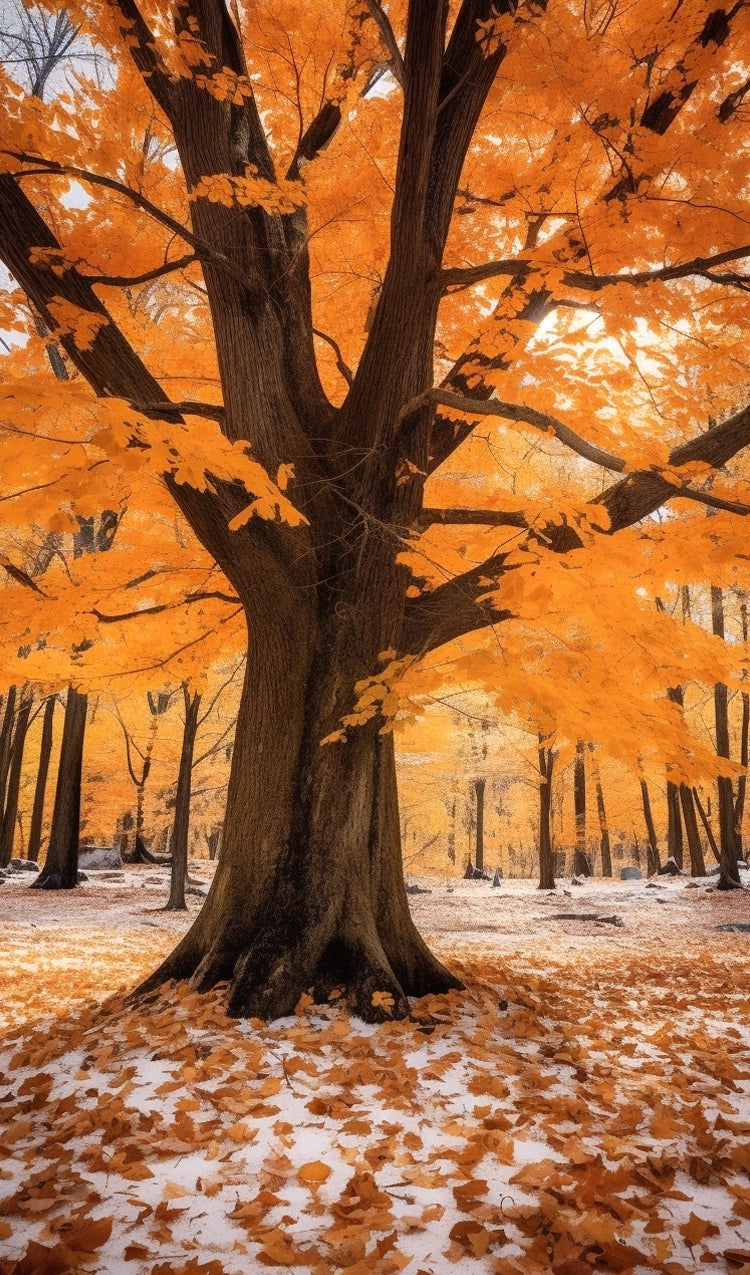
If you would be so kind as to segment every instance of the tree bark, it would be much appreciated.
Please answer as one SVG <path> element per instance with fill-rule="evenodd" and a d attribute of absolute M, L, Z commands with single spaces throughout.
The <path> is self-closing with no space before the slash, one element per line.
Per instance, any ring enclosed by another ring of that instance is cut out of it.
<path fill-rule="evenodd" d="M 474 784 L 476 799 L 476 829 L 475 852 L 475 868 L 480 871 L 484 871 L 484 820 L 485 800 L 486 778 L 476 779 Z"/>
<path fill-rule="evenodd" d="M 650 876 L 658 872 L 660 866 L 660 858 L 647 781 L 641 776 L 640 785 L 643 809 L 647 832 L 647 875 Z"/>
<path fill-rule="evenodd" d="M 707 814 L 702 804 L 697 788 L 693 787 L 692 792 L 695 805 L 701 818 L 709 845 L 715 858 L 717 863 L 721 864 L 721 855 L 720 850 L 716 842 L 715 836 Z"/>
<path fill-rule="evenodd" d="M 743 773 L 738 779 L 734 811 L 734 824 L 739 856 L 744 859 L 743 836 L 742 832 L 744 817 L 747 781 L 747 774 Z M 740 764 L 747 770 L 749 760 L 750 722 L 750 693 L 744 690 L 741 694 L 742 706 L 742 715 L 740 745 Z M 744 598 L 740 607 L 742 639 L 747 651 L 748 633 L 748 609 Z"/>
<path fill-rule="evenodd" d="M 0 828 L 0 866 L 7 866 L 12 857 L 18 811 L 21 775 L 24 749 L 32 704 L 32 696 L 24 692 L 16 719 L 11 748 L 11 756 L 2 821 Z"/>
<path fill-rule="evenodd" d="M 669 858 L 673 859 L 679 868 L 683 868 L 683 842 L 679 787 L 671 781 L 667 781 L 667 800 L 668 822 L 667 849 Z"/>
<path fill-rule="evenodd" d="M 597 813 L 600 831 L 601 873 L 603 877 L 612 878 L 612 865 L 610 839 L 600 774 L 594 755 L 594 745 L 589 743 L 589 749 L 592 754 L 592 767 L 594 776 Z"/>
<path fill-rule="evenodd" d="M 680 784 L 679 793 L 690 857 L 692 877 L 705 877 L 706 871 L 702 845 L 698 828 L 695 806 L 691 789 L 686 784 Z"/>
<path fill-rule="evenodd" d="M 12 743 L 15 724 L 17 690 L 16 686 L 11 686 L 8 691 L 5 700 L 2 724 L 0 728 L 0 809 L 4 807 L 5 796 L 12 755 Z"/>
<path fill-rule="evenodd" d="M 53 740 L 53 720 L 57 696 L 51 694 L 46 701 L 43 720 L 42 731 L 29 837 L 28 858 L 34 862 L 38 861 L 41 845 L 46 790 Z"/>
<path fill-rule="evenodd" d="M 574 775 L 574 797 L 575 831 L 576 838 L 574 856 L 573 875 L 588 877 L 593 873 L 586 850 L 586 793 L 584 747 L 582 741 L 578 741 L 575 752 Z"/>
<path fill-rule="evenodd" d="M 67 694 L 54 806 L 47 856 L 41 872 L 30 888 L 49 889 L 73 889 L 77 884 L 83 747 L 85 734 L 87 697 L 70 686 Z"/>
<path fill-rule="evenodd" d="M 737 840 L 735 826 L 734 795 L 732 781 L 729 776 L 719 776 L 717 780 L 719 815 L 720 872 L 718 886 L 720 890 L 729 890 L 741 887 L 737 865 Z M 716 749 L 718 756 L 729 759 L 730 753 L 728 710 L 728 687 L 722 683 L 715 683 L 714 690 Z M 712 628 L 714 635 L 724 639 L 725 635 L 723 595 L 721 587 L 711 586 Z"/>
<path fill-rule="evenodd" d="M 554 754 L 552 748 L 540 747 L 538 751 L 540 776 L 539 791 L 539 852 L 540 872 L 539 889 L 552 891 L 555 887 L 554 858 L 551 834 L 551 812 L 552 780 L 554 761 Z"/>
<path fill-rule="evenodd" d="M 183 690 L 185 718 L 177 785 L 174 820 L 171 843 L 170 895 L 165 910 L 186 910 L 185 887 L 187 876 L 191 786 L 194 749 L 198 728 L 198 716 L 202 698 L 197 691 L 191 695 L 184 685 Z"/>

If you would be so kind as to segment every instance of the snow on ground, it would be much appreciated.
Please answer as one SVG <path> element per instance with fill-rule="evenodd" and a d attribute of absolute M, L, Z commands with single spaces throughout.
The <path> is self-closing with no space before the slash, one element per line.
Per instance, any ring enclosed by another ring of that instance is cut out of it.
<path fill-rule="evenodd" d="M 30 891 L 20 878 L 2 886 L 0 1089 L 0 1272 L 23 1275 L 89 1272 L 105 1275 L 243 1275 L 292 1267 L 319 1275 L 437 1275 L 460 1273 L 588 1275 L 593 1271 L 727 1272 L 750 1264 L 750 1026 L 748 934 L 715 927 L 750 920 L 750 892 L 723 894 L 677 879 L 561 886 L 554 895 L 540 894 L 530 882 L 448 882 L 419 878 L 427 893 L 411 896 L 417 925 L 467 983 L 467 991 L 415 1002 L 411 1021 L 372 1027 L 350 1018 L 341 1004 L 309 1008 L 271 1025 L 226 1019 L 221 988 L 200 998 L 181 985 L 134 1011 L 121 996 L 168 951 L 190 918 L 158 910 L 168 896 L 165 873 L 131 867 L 120 880 L 95 878 L 71 894 Z M 622 926 L 558 915 L 619 916 Z"/>

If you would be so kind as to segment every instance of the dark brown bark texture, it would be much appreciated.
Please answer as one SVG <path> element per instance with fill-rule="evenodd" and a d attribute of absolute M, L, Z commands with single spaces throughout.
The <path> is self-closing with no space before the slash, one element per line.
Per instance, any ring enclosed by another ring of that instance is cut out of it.
<path fill-rule="evenodd" d="M 191 787 L 194 750 L 198 728 L 201 697 L 198 692 L 190 693 L 185 686 L 183 690 L 185 717 L 176 795 L 174 821 L 170 848 L 171 854 L 170 895 L 165 910 L 186 910 L 185 888 L 187 877 Z"/>
<path fill-rule="evenodd" d="M 585 759 L 583 743 L 579 741 L 576 746 L 574 766 L 574 799 L 575 831 L 576 839 L 574 851 L 573 870 L 574 875 L 587 877 L 592 875 L 591 863 L 586 852 L 586 788 Z"/>
<path fill-rule="evenodd" d="M 480 871 L 484 871 L 484 823 L 486 779 L 482 778 L 476 780 L 474 784 L 476 800 L 476 829 L 475 852 L 475 867 Z"/>
<path fill-rule="evenodd" d="M 47 889 L 71 889 L 77 886 L 82 764 L 87 708 L 87 697 L 70 686 L 67 695 L 50 839 L 44 866 L 30 888 Z"/>
<path fill-rule="evenodd" d="M 719 776 L 717 780 L 719 824 L 720 869 L 718 889 L 729 890 L 740 887 L 739 874 L 737 863 L 739 849 L 735 818 L 735 801 L 732 780 L 727 776 Z M 716 751 L 719 757 L 730 759 L 730 745 L 728 703 L 728 687 L 722 683 L 716 683 L 714 689 Z M 711 586 L 712 630 L 714 635 L 725 639 L 725 625 L 723 592 L 720 587 Z"/>
<path fill-rule="evenodd" d="M 47 699 L 45 706 L 32 812 L 27 857 L 34 862 L 38 860 L 41 848 L 44 807 L 53 739 L 53 726 L 54 712 L 57 698 L 54 694 Z"/>
<path fill-rule="evenodd" d="M 551 812 L 552 780 L 554 764 L 554 754 L 552 749 L 542 746 L 538 751 L 540 777 L 539 790 L 539 846 L 540 872 L 539 889 L 550 890 L 555 889 L 554 860 L 551 832 Z"/>
<path fill-rule="evenodd" d="M 647 875 L 652 876 L 661 867 L 658 844 L 650 799 L 650 794 L 646 780 L 641 777 L 640 784 L 642 803 L 647 831 Z"/>
<path fill-rule="evenodd" d="M 16 717 L 11 746 L 11 754 L 2 819 L 0 826 L 0 866 L 7 866 L 12 857 L 18 812 L 22 763 L 32 701 L 31 695 L 24 693 Z"/>
<path fill-rule="evenodd" d="M 423 479 L 469 432 L 437 416 L 429 400 L 444 251 L 461 170 L 486 98 L 507 50 L 502 43 L 487 57 L 476 38 L 477 23 L 517 8 L 507 0 L 462 0 L 449 35 L 446 0 L 409 0 L 403 69 L 388 49 L 403 84 L 403 120 L 392 214 L 390 256 L 362 356 L 343 405 L 334 409 L 323 392 L 315 360 L 305 211 L 280 216 L 191 197 L 189 240 L 202 267 L 213 325 L 223 396 L 222 428 L 231 440 L 252 440 L 253 455 L 274 475 L 280 464 L 294 464 L 291 497 L 308 521 L 298 528 L 254 518 L 236 533 L 226 525 L 249 501 L 239 484 L 221 482 L 202 492 L 164 477 L 173 496 L 197 536 L 232 583 L 248 618 L 252 640 L 237 726 L 221 852 L 209 899 L 189 932 L 146 987 L 186 977 L 202 990 L 228 978 L 230 1011 L 267 1018 L 288 1013 L 310 986 L 321 996 L 343 986 L 355 1011 L 372 1020 L 408 1013 L 408 997 L 459 985 L 427 948 L 411 921 L 403 879 L 393 742 L 381 717 L 348 732 L 346 741 L 321 745 L 353 707 L 355 682 L 377 670 L 379 651 L 419 654 L 509 615 L 484 601 L 487 576 L 503 577 L 504 553 L 415 599 L 405 601 L 406 569 L 396 561 L 407 532 L 420 526 Z M 17 173 L 0 175 L 1 256 L 70 360 L 99 396 L 123 397 L 168 422 L 184 419 L 120 331 L 84 274 L 72 267 L 59 276 L 30 249 L 58 246 L 55 236 L 26 196 Z M 205 176 L 254 170 L 273 182 L 274 163 L 253 96 L 238 105 L 220 102 L 189 78 L 170 78 L 136 0 L 116 0 L 129 53 L 173 133 L 189 192 Z M 193 0 L 174 8 L 175 22 L 202 42 L 205 73 L 223 68 L 246 74 L 242 47 L 224 0 Z M 611 534 L 645 517 L 677 493 L 659 474 L 643 471 L 624 478 L 597 498 L 610 514 Z M 703 459 L 718 468 L 750 442 L 750 408 L 674 451 L 672 465 Z M 50 301 L 61 296 L 104 321 L 86 350 L 57 328 Z M 301 158 L 311 162 L 338 126 L 337 107 L 326 102 L 306 130 L 287 176 L 295 181 Z M 545 543 L 563 553 L 581 544 L 571 527 L 544 528 Z M 548 298 L 537 296 L 535 319 L 546 314 Z"/>

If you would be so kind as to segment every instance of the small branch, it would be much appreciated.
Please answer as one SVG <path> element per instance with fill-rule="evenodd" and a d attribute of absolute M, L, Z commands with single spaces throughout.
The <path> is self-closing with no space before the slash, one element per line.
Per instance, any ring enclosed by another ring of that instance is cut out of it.
<path fill-rule="evenodd" d="M 231 271 L 248 287 L 253 285 L 228 257 L 212 248 L 210 244 L 196 236 L 186 227 L 132 188 L 114 179 L 72 165 L 64 164 L 21 152 L 2 150 L 0 154 L 5 154 L 20 162 L 41 166 L 7 174 L 17 181 L 28 176 L 47 174 L 69 176 L 87 184 L 98 185 L 122 195 L 151 217 L 195 249 L 199 259 L 209 261 Z"/>
<path fill-rule="evenodd" d="M 225 410 L 223 406 L 200 402 L 186 401 L 173 403 L 165 401 L 164 402 L 144 403 L 130 400 L 130 407 L 134 410 L 144 413 L 160 413 L 170 411 L 186 415 L 191 415 L 215 420 L 222 422 L 225 416 Z"/>
<path fill-rule="evenodd" d="M 349 387 L 353 385 L 353 375 L 350 368 L 344 361 L 341 350 L 337 342 L 331 336 L 316 328 L 312 328 L 313 334 L 328 344 L 335 354 L 337 368 Z"/>
<path fill-rule="evenodd" d="M 143 616 L 160 614 L 167 610 L 174 609 L 191 603 L 209 599 L 217 599 L 234 604 L 239 602 L 239 598 L 219 591 L 203 591 L 188 595 L 177 601 L 160 604 L 123 613 L 113 614 L 103 613 L 95 608 L 91 612 L 100 623 L 116 623 Z"/>
<path fill-rule="evenodd" d="M 29 574 L 22 569 L 16 566 L 8 559 L 4 556 L 0 556 L 0 566 L 11 578 L 29 588 L 44 597 L 48 596 L 35 582 Z"/>
<path fill-rule="evenodd" d="M 701 492 L 685 486 L 681 486 L 674 489 L 674 498 L 681 497 L 695 501 L 703 505 L 743 516 L 750 514 L 750 505 L 738 502 L 729 501 L 715 496 L 708 492 Z"/>
<path fill-rule="evenodd" d="M 390 70 L 397 82 L 403 87 L 405 75 L 405 70 L 403 57 L 397 43 L 390 21 L 379 0 L 365 0 L 369 12 L 379 29 L 390 58 Z"/>
<path fill-rule="evenodd" d="M 625 472 L 625 462 L 582 438 L 557 418 L 528 407 L 491 398 L 486 400 L 468 398 L 443 389 L 436 388 L 428 391 L 407 403 L 400 412 L 400 420 L 404 419 L 426 405 L 438 405 L 479 416 L 494 416 L 526 423 L 545 433 L 552 433 L 567 447 L 581 457 L 614 472 Z"/>
<path fill-rule="evenodd" d="M 196 254 L 190 254 L 171 262 L 166 262 L 161 266 L 136 276 L 105 276 L 85 275 L 81 276 L 91 285 L 122 287 L 134 286 L 148 282 L 172 272 L 180 270 L 200 259 Z"/>

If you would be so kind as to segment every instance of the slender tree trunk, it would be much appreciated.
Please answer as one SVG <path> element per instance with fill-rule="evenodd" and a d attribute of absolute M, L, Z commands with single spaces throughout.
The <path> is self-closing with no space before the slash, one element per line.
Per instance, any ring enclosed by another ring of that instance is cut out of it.
<path fill-rule="evenodd" d="M 87 697 L 70 686 L 68 690 L 64 718 L 58 774 L 49 843 L 44 867 L 31 888 L 50 889 L 73 889 L 77 884 L 83 747 L 85 734 Z"/>
<path fill-rule="evenodd" d="M 693 786 L 692 791 L 693 799 L 705 831 L 709 845 L 717 863 L 721 864 L 721 856 L 708 815 L 703 806 L 697 788 Z"/>
<path fill-rule="evenodd" d="M 10 686 L 5 701 L 2 725 L 0 729 L 0 809 L 4 807 L 5 795 L 12 755 L 12 743 L 15 726 L 15 714 L 17 694 L 16 686 Z"/>
<path fill-rule="evenodd" d="M 743 773 L 738 780 L 734 811 L 734 824 L 739 856 L 744 859 L 743 837 L 742 833 L 746 795 L 747 779 L 747 774 Z M 740 763 L 747 770 L 749 759 L 750 718 L 750 693 L 743 691 L 741 695 L 742 705 L 742 716 L 740 746 Z M 746 602 L 743 599 L 740 609 L 743 643 L 747 652 L 748 632 L 748 610 Z"/>
<path fill-rule="evenodd" d="M 11 749 L 11 761 L 8 775 L 6 796 L 0 832 L 0 866 L 7 866 L 12 857 L 18 809 L 23 756 L 32 702 L 31 696 L 24 694 L 17 714 Z"/>
<path fill-rule="evenodd" d="M 185 887 L 187 876 L 191 786 L 194 749 L 198 726 L 198 719 L 201 697 L 197 692 L 192 695 L 183 687 L 185 718 L 176 796 L 175 813 L 171 844 L 170 896 L 165 910 L 186 910 Z"/>
<path fill-rule="evenodd" d="M 734 795 L 731 777 L 719 776 L 717 780 L 719 815 L 720 874 L 718 889 L 728 890 L 740 887 L 737 863 L 737 841 L 735 827 Z M 724 683 L 715 683 L 714 690 L 716 749 L 718 756 L 729 759 L 730 755 L 728 712 L 728 689 Z M 712 626 L 714 635 L 725 639 L 723 596 L 721 587 L 711 586 Z"/>
<path fill-rule="evenodd" d="M 539 850 L 540 872 L 539 889 L 550 890 L 555 888 L 554 861 L 551 833 L 551 817 L 552 779 L 554 760 L 554 754 L 551 748 L 540 747 L 538 751 L 540 776 L 539 791 Z"/>
<path fill-rule="evenodd" d="M 576 746 L 574 770 L 574 803 L 576 840 L 575 845 L 573 871 L 573 875 L 588 877 L 593 873 L 586 851 L 586 794 L 584 749 L 582 741 L 578 741 Z"/>
<path fill-rule="evenodd" d="M 485 799 L 486 779 L 480 778 L 475 781 L 474 785 L 476 797 L 476 830 L 475 853 L 475 868 L 480 871 L 484 871 L 484 821 Z"/>
<path fill-rule="evenodd" d="M 207 836 L 207 841 L 209 853 L 209 860 L 213 861 L 216 859 L 220 844 L 221 838 L 221 828 L 213 828 Z"/>
<path fill-rule="evenodd" d="M 53 739 L 53 722 L 55 706 L 57 701 L 56 695 L 50 695 L 46 701 L 43 719 L 42 732 L 29 837 L 28 858 L 34 862 L 38 860 L 40 852 L 46 791 Z"/>
<path fill-rule="evenodd" d="M 704 877 L 706 873 L 702 842 L 700 838 L 692 790 L 686 784 L 681 784 L 679 792 L 683 818 L 690 857 L 691 877 Z"/>
<path fill-rule="evenodd" d="M 648 787 L 645 778 L 641 777 L 640 785 L 643 809 L 647 832 L 647 875 L 650 876 L 657 872 L 660 866 L 660 858 Z"/>
<path fill-rule="evenodd" d="M 590 743 L 589 748 L 592 755 L 592 767 L 595 783 L 595 790 L 597 811 L 600 833 L 601 873 L 603 877 L 612 878 L 612 865 L 610 839 L 600 774 L 594 753 L 594 745 Z"/>
<path fill-rule="evenodd" d="M 668 839 L 667 843 L 668 857 L 674 860 L 678 867 L 682 870 L 683 864 L 683 838 L 679 786 L 667 780 Z"/>

